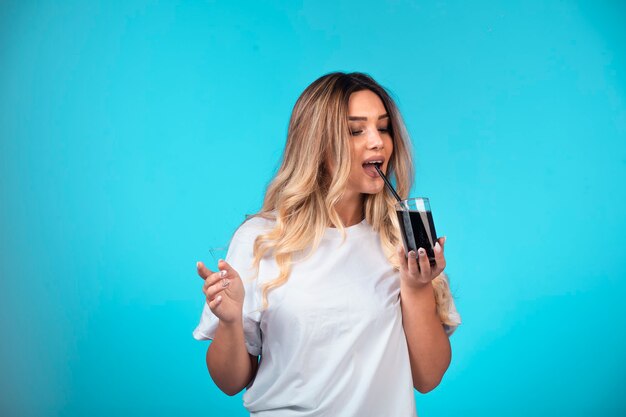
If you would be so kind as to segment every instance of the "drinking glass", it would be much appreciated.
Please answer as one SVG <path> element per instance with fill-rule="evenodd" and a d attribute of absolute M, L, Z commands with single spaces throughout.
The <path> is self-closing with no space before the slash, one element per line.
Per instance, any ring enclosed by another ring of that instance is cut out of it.
<path fill-rule="evenodd" d="M 435 264 L 434 246 L 437 240 L 437 238 L 431 210 L 428 198 L 422 197 L 418 197 L 399 201 L 395 205 L 396 211 L 400 226 L 401 233 L 406 256 L 410 250 L 416 251 L 420 248 L 424 248 L 428 256 L 431 266 Z"/>
<path fill-rule="evenodd" d="M 218 262 L 220 259 L 225 260 L 227 255 L 228 247 L 224 245 L 219 245 L 221 246 L 217 246 L 209 248 L 209 252 L 213 261 L 212 265 L 210 267 L 211 270 L 215 272 L 219 270 L 218 266 Z"/>

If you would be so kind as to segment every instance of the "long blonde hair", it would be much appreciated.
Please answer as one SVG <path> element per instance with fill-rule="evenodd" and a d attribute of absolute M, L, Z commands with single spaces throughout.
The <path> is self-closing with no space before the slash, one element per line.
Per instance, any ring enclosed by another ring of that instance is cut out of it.
<path fill-rule="evenodd" d="M 277 278 L 262 285 L 263 308 L 267 308 L 268 292 L 286 283 L 290 275 L 292 258 L 295 253 L 307 250 L 314 251 L 318 246 L 326 228 L 332 225 L 344 233 L 344 226 L 334 207 L 342 197 L 349 176 L 351 164 L 351 139 L 348 123 L 348 104 L 351 93 L 368 89 L 380 97 L 389 116 L 389 129 L 393 142 L 393 150 L 387 169 L 387 176 L 395 179 L 397 193 L 407 199 L 414 175 L 409 136 L 397 107 L 387 91 L 369 76 L 362 73 L 344 73 L 336 72 L 322 76 L 307 87 L 298 99 L 293 109 L 288 129 L 287 141 L 279 170 L 267 189 L 262 210 L 256 215 L 276 221 L 274 227 L 267 233 L 258 236 L 254 243 L 254 266 L 258 267 L 262 258 L 271 253 L 279 268 L 279 274 Z M 387 191 L 364 196 L 364 218 L 379 235 L 384 254 L 395 269 L 400 268 L 395 248 L 400 243 L 399 226 L 394 207 L 395 200 Z M 448 304 L 451 298 L 447 280 L 442 274 L 433 281 L 440 319 L 446 324 L 452 324 L 448 317 Z M 332 176 L 328 169 L 328 160 L 337 168 Z"/>

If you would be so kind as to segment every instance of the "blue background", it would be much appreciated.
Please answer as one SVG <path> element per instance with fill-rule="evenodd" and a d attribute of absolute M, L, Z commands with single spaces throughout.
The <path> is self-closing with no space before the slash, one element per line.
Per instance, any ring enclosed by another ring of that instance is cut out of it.
<path fill-rule="evenodd" d="M 0 327 L 1 416 L 208 415 L 247 416 L 240 396 L 229 398 L 215 387 L 204 368 L 205 344 L 191 339 L 204 301 L 194 262 L 211 261 L 207 248 L 224 244 L 246 213 L 256 212 L 283 150 L 290 111 L 301 90 L 322 74 L 336 70 L 368 72 L 395 94 L 413 139 L 417 164 L 414 195 L 430 196 L 438 231 L 447 235 L 448 271 L 464 323 L 452 337 L 453 362 L 440 386 L 428 395 L 415 394 L 420 416 L 451 415 L 625 415 L 625 364 L 626 184 L 626 5 L 619 1 L 545 1 L 407 2 L 397 1 L 172 2 L 2 2 L 0 9 Z"/>

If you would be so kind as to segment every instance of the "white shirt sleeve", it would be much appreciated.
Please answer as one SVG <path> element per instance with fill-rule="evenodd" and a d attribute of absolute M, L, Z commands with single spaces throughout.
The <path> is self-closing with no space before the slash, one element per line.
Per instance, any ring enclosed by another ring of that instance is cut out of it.
<path fill-rule="evenodd" d="M 260 289 L 258 288 L 255 268 L 252 267 L 253 259 L 253 246 L 254 236 L 245 236 L 245 232 L 240 228 L 233 237 L 226 256 L 226 261 L 239 273 L 244 285 L 245 292 L 242 317 L 245 342 L 248 352 L 252 355 L 257 356 L 261 354 L 262 338 L 260 327 L 261 305 Z M 198 340 L 213 340 L 219 321 L 205 302 L 199 324 L 193 332 L 193 337 Z"/>

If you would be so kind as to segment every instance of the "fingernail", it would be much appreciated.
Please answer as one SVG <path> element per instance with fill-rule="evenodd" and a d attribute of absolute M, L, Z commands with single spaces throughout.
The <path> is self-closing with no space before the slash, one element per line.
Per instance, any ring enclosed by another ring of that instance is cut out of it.
<path fill-rule="evenodd" d="M 220 296 L 217 296 L 216 299 L 218 303 L 221 302 L 222 298 L 221 294 Z"/>
<path fill-rule="evenodd" d="M 440 247 L 439 242 L 436 242 L 435 246 L 434 247 L 434 252 L 438 254 L 441 252 L 441 245 Z"/>
<path fill-rule="evenodd" d="M 199 260 L 196 264 L 197 268 L 200 268 L 200 263 Z"/>
<path fill-rule="evenodd" d="M 221 287 L 222 286 L 224 288 L 228 286 L 229 284 L 229 280 L 227 279 L 222 279 Z"/>
<path fill-rule="evenodd" d="M 445 244 L 447 238 L 445 235 L 443 238 L 443 243 Z"/>
<path fill-rule="evenodd" d="M 425 254 L 425 250 L 423 248 L 419 248 L 418 252 L 420 256 L 426 255 Z"/>
<path fill-rule="evenodd" d="M 416 258 L 417 257 L 416 252 L 412 250 L 412 251 L 409 252 L 409 256 L 412 258 Z"/>
<path fill-rule="evenodd" d="M 226 276 L 227 272 L 226 270 L 221 270 L 220 273 L 220 275 L 222 278 Z"/>

